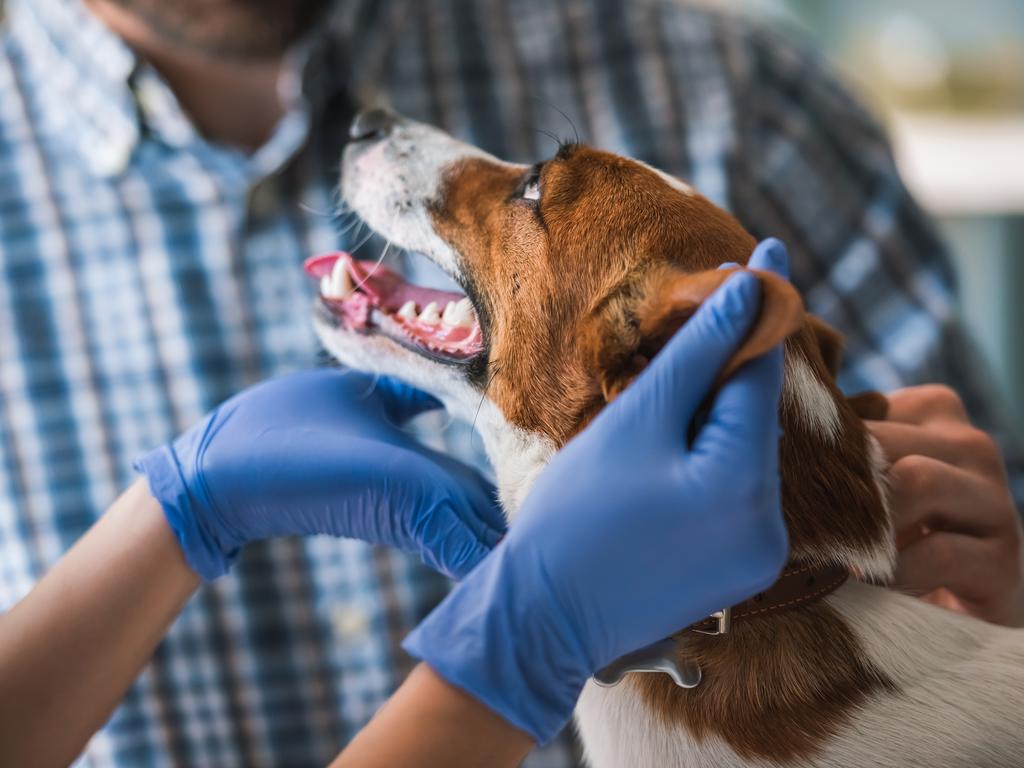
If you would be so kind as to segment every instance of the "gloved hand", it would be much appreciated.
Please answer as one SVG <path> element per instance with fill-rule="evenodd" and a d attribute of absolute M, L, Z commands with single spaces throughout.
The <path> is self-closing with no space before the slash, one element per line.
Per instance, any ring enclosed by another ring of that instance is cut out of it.
<path fill-rule="evenodd" d="M 740 272 L 711 297 L 634 382 L 552 460 L 539 477 L 506 538 L 405 641 L 406 650 L 543 744 L 565 724 L 588 677 L 620 656 L 661 639 L 723 607 L 739 602 L 773 583 L 785 563 L 789 545 L 780 507 L 778 404 L 782 380 L 781 349 L 745 365 L 720 390 L 692 446 L 687 448 L 686 430 L 723 366 L 743 339 L 757 311 L 760 287 L 756 278 Z M 766 244 L 777 258 L 780 242 Z"/>
<path fill-rule="evenodd" d="M 152 494 L 159 500 L 192 568 L 207 581 L 224 574 L 245 543 L 277 536 L 325 534 L 359 539 L 415 552 L 429 565 L 451 577 L 461 577 L 478 563 L 502 535 L 504 525 L 492 487 L 467 466 L 418 444 L 402 427 L 415 415 L 441 406 L 437 400 L 394 381 L 353 372 L 323 369 L 279 378 L 254 386 L 222 404 L 178 439 L 144 456 L 135 467 L 147 476 Z"/>

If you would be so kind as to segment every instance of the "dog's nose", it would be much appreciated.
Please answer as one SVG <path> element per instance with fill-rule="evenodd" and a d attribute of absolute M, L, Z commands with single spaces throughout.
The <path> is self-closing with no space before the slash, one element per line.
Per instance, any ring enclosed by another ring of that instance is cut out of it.
<path fill-rule="evenodd" d="M 350 128 L 350 139 L 354 141 L 363 141 L 381 139 L 387 136 L 400 121 L 400 117 L 390 110 L 378 108 L 361 112 L 354 120 Z"/>

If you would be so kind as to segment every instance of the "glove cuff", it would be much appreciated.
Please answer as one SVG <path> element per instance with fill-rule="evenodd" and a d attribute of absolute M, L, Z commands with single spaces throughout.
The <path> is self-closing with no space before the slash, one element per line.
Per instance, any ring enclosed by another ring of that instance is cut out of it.
<path fill-rule="evenodd" d="M 543 601 L 549 590 L 536 590 L 536 577 L 531 588 L 520 590 L 514 569 L 504 567 L 508 559 L 508 545 L 502 544 L 456 588 L 402 643 L 406 652 L 430 665 L 445 680 L 473 696 L 516 727 L 531 735 L 541 746 L 554 738 L 569 720 L 587 677 L 585 655 L 557 612 L 546 604 L 538 605 L 538 592 Z"/>
<path fill-rule="evenodd" d="M 133 463 L 133 468 L 146 477 L 152 496 L 160 503 L 167 521 L 176 537 L 188 564 L 204 581 L 209 582 L 225 574 L 236 558 L 239 550 L 236 548 L 225 554 L 217 544 L 215 535 L 203 525 L 203 517 L 196 514 L 197 504 L 190 494 L 177 456 L 171 445 L 165 445 L 142 456 Z"/>

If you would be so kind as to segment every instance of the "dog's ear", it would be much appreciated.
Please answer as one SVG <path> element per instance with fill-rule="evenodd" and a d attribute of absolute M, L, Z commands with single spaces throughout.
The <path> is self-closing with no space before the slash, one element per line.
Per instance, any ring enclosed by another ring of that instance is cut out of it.
<path fill-rule="evenodd" d="M 616 349 L 596 366 L 602 393 L 608 402 L 626 387 L 668 341 L 678 329 L 694 315 L 704 301 L 740 268 L 689 273 L 669 267 L 649 274 L 641 291 L 641 298 L 631 313 L 636 333 L 626 349 Z M 718 381 L 723 381 L 744 363 L 761 355 L 800 329 L 805 317 L 801 297 L 789 282 L 769 272 L 751 270 L 761 283 L 761 297 L 759 313 L 745 340 L 721 372 Z"/>

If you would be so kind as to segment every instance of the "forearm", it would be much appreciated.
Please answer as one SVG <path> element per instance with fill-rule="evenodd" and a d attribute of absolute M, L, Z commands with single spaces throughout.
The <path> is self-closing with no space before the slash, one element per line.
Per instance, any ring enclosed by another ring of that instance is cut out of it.
<path fill-rule="evenodd" d="M 0 618 L 0 765 L 66 765 L 72 761 L 112 712 L 152 654 L 164 632 L 201 581 L 187 565 L 160 508 L 140 480 L 125 493 L 17 606 Z"/>
<path fill-rule="evenodd" d="M 414 768 L 498 768 L 518 765 L 535 744 L 530 736 L 512 726 L 476 699 L 449 684 L 425 664 L 420 664 L 413 672 L 399 690 L 336 760 L 332 768 L 383 768 L 398 765 Z"/>

